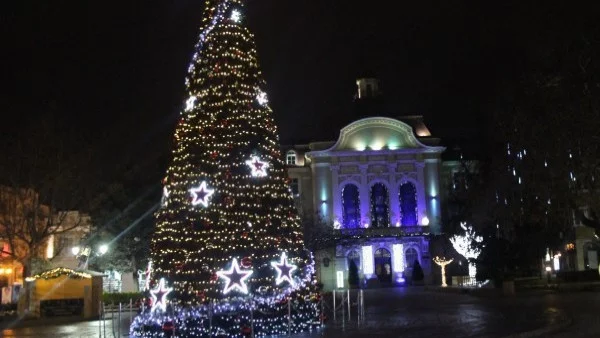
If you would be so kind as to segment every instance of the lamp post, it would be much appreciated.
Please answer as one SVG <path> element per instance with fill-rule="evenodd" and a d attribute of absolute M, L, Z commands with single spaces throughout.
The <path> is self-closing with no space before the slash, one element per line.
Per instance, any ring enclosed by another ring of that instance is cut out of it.
<path fill-rule="evenodd" d="M 81 246 L 76 246 L 71 249 L 72 254 L 79 259 L 78 269 L 79 267 L 83 270 L 87 270 L 90 256 L 95 252 L 97 256 L 101 256 L 107 253 L 109 249 L 108 245 L 103 244 L 98 247 L 98 249 L 93 252 L 91 246 L 87 246 L 79 247 Z"/>
<path fill-rule="evenodd" d="M 441 267 L 442 287 L 447 287 L 445 271 L 445 267 L 452 262 L 453 262 L 453 258 L 448 260 L 443 257 L 440 257 L 436 256 L 433 260 L 435 264 L 439 265 Z"/>

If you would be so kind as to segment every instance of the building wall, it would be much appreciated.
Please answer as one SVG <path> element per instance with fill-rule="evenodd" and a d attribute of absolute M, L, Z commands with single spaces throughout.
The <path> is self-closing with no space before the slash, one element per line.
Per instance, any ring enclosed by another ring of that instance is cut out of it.
<path fill-rule="evenodd" d="M 358 121 L 342 129 L 338 142 L 311 143 L 307 146 L 294 146 L 294 150 L 302 160 L 288 166 L 288 177 L 299 179 L 299 205 L 312 205 L 311 209 L 303 208 L 302 212 L 318 213 L 326 223 L 337 229 L 342 228 L 343 210 L 342 191 L 347 184 L 357 185 L 359 194 L 360 224 L 358 231 L 354 239 L 338 243 L 334 246 L 315 252 L 317 277 L 327 290 L 335 289 L 338 285 L 338 277 L 342 276 L 341 284 L 348 287 L 348 254 L 354 250 L 360 255 L 359 282 L 366 286 L 377 283 L 377 275 L 374 270 L 375 254 L 378 249 L 384 249 L 389 253 L 391 265 L 387 268 L 393 269 L 392 283 L 398 284 L 410 279 L 412 271 L 409 267 L 413 262 L 406 261 L 406 250 L 414 250 L 425 275 L 425 282 L 431 282 L 431 266 L 427 233 L 441 233 L 440 175 L 442 147 L 425 146 L 417 140 L 411 127 L 400 121 L 382 118 L 371 118 Z M 378 183 L 384 184 L 388 193 L 389 227 L 373 229 L 371 218 L 371 188 Z M 414 183 L 416 190 L 417 226 L 402 226 L 399 192 L 400 185 L 407 182 Z"/>

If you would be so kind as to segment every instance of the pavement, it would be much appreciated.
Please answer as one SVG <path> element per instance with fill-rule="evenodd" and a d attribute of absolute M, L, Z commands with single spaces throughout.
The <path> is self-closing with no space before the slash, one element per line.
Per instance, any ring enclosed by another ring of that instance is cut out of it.
<path fill-rule="evenodd" d="M 365 307 L 363 320 L 358 321 L 357 290 L 351 292 L 351 316 L 348 317 L 347 306 L 342 314 L 340 294 L 336 301 L 338 308 L 335 320 L 333 318 L 331 297 L 326 298 L 325 312 L 327 317 L 323 328 L 295 336 L 296 338 L 337 337 L 446 337 L 519 338 L 534 337 L 577 338 L 600 337 L 600 292 L 590 291 L 572 292 L 528 291 L 513 297 L 484 297 L 467 294 L 434 292 L 428 291 L 421 287 L 363 290 Z M 114 337 L 126 337 L 130 319 L 127 314 L 123 314 L 119 325 L 116 314 L 114 320 L 99 321 L 69 322 L 65 319 L 47 319 L 23 322 L 2 331 L 0 337 Z M 6 327 L 7 322 L 0 322 L 0 327 Z"/>

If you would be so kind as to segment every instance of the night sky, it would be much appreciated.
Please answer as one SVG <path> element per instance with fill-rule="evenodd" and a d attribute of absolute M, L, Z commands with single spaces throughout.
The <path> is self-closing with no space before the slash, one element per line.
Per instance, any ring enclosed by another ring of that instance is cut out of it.
<path fill-rule="evenodd" d="M 519 81 L 525 70 L 535 64 L 531 47 L 542 41 L 553 41 L 551 31 L 558 26 L 567 29 L 577 24 L 581 15 L 598 15 L 597 5 L 559 1 L 436 1 L 262 0 L 247 1 L 244 19 L 256 36 L 259 58 L 283 143 L 335 140 L 338 132 L 337 123 L 352 107 L 356 78 L 364 73 L 378 77 L 389 104 L 384 115 L 422 114 L 434 135 L 442 137 L 479 137 L 486 117 L 494 107 L 501 88 Z M 80 146 L 73 134 L 91 141 L 99 152 L 134 157 L 140 154 L 168 154 L 176 120 L 185 98 L 184 77 L 197 37 L 203 0 L 73 1 L 13 1 L 1 4 L 2 64 L 1 131 L 3 143 L 20 135 L 29 122 L 47 116 L 56 116 L 61 133 L 74 149 Z"/>

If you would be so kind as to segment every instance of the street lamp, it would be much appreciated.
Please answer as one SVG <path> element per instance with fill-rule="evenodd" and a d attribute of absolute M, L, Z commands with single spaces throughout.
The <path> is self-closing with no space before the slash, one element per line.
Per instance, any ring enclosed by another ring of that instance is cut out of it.
<path fill-rule="evenodd" d="M 100 244 L 98 251 L 99 255 L 103 255 L 107 253 L 108 251 L 108 245 L 104 244 L 102 244 L 101 246 Z"/>
<path fill-rule="evenodd" d="M 79 259 L 79 263 L 78 268 L 85 270 L 88 268 L 88 264 L 90 256 L 92 255 L 92 251 L 91 247 L 87 246 L 82 247 L 76 246 L 71 248 L 71 253 Z M 109 248 L 107 244 L 101 244 L 96 252 L 96 256 L 102 256 L 108 252 Z"/>

